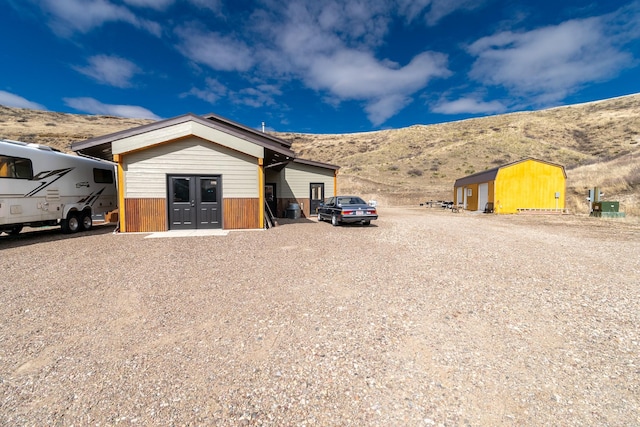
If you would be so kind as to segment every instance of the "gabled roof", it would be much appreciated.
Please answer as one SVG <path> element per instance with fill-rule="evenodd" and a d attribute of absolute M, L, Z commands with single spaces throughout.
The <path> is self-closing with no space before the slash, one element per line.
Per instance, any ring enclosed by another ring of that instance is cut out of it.
<path fill-rule="evenodd" d="M 212 113 L 208 113 L 200 117 L 219 124 L 227 129 L 233 128 L 240 132 L 251 134 L 255 134 L 256 133 L 267 139 L 268 139 L 277 144 L 279 144 L 287 148 L 291 148 L 292 143 L 273 136 L 256 130 L 243 125 L 220 116 Z"/>
<path fill-rule="evenodd" d="M 472 184 L 494 181 L 500 169 L 506 168 L 527 161 L 533 161 L 543 163 L 561 168 L 564 176 L 566 180 L 566 174 L 564 166 L 546 161 L 541 160 L 529 157 L 523 159 L 480 172 L 457 179 L 454 184 L 454 187 L 460 187 Z"/>
<path fill-rule="evenodd" d="M 189 122 L 194 122 L 217 130 L 265 148 L 265 164 L 289 160 L 295 157 L 295 153 L 290 148 L 290 143 L 215 115 L 211 114 L 202 117 L 189 113 L 184 115 L 113 133 L 72 144 L 71 149 L 80 153 L 112 161 L 112 142 L 154 131 Z"/>

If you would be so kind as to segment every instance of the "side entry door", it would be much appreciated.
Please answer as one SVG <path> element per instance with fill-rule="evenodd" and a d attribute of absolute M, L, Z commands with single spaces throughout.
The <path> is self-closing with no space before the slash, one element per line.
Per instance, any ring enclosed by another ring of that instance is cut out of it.
<path fill-rule="evenodd" d="M 277 202 L 276 183 L 266 183 L 264 189 L 264 193 L 265 200 L 271 212 L 272 216 L 277 217 Z"/>
<path fill-rule="evenodd" d="M 324 199 L 324 183 L 310 183 L 310 216 L 317 214 L 317 210 L 320 205 Z"/>

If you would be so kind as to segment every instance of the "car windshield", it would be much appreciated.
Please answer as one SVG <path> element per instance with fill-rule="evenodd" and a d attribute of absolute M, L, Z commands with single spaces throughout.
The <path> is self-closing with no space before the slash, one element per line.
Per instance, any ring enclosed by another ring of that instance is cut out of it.
<path fill-rule="evenodd" d="M 338 205 L 350 205 L 363 204 L 367 204 L 364 200 L 359 197 L 342 197 L 338 198 Z"/>

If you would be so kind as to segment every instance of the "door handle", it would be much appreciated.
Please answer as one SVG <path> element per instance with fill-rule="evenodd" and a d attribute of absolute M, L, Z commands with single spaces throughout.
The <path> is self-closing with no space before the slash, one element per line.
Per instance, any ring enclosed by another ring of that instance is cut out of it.
<path fill-rule="evenodd" d="M 193 199 L 191 202 L 191 206 L 194 207 L 195 207 L 195 202 Z"/>

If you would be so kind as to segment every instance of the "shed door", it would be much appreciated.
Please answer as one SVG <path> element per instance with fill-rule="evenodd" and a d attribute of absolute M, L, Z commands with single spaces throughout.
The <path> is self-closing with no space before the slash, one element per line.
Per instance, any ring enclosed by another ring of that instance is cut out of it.
<path fill-rule="evenodd" d="M 190 229 L 221 228 L 221 193 L 219 176 L 168 176 L 169 229 Z"/>
<path fill-rule="evenodd" d="M 487 203 L 489 201 L 488 192 L 488 183 L 480 183 L 478 189 L 478 208 L 477 206 L 478 211 L 484 211 Z"/>

